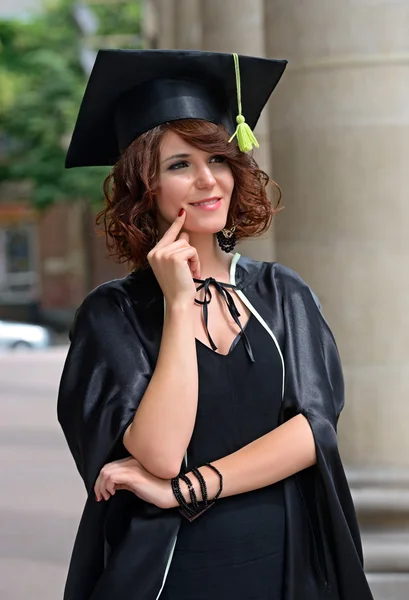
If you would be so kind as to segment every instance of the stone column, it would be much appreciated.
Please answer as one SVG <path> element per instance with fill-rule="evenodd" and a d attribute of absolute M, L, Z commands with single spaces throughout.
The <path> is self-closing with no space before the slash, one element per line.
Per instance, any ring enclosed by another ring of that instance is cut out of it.
<path fill-rule="evenodd" d="M 149 0 L 152 2 L 155 9 L 157 21 L 158 39 L 158 48 L 167 49 L 172 49 L 176 47 L 175 42 L 176 42 L 175 21 L 175 0 Z"/>
<path fill-rule="evenodd" d="M 174 16 L 175 36 L 175 42 L 178 49 L 185 49 L 200 50 L 202 45 L 202 23 L 201 4 L 200 0 L 174 0 L 175 4 Z"/>
<path fill-rule="evenodd" d="M 401 500 L 409 495 L 409 401 L 409 321 L 408 317 L 409 263 L 407 178 L 409 149 L 409 38 L 407 31 L 409 8 L 407 0 L 379 2 L 352 0 L 347 2 L 266 0 L 267 32 L 267 55 L 289 58 L 289 67 L 277 92 L 271 115 L 272 151 L 276 177 L 283 188 L 286 208 L 276 223 L 278 259 L 298 271 L 317 292 L 336 337 L 343 361 L 347 388 L 347 405 L 340 422 L 339 436 L 344 462 L 353 468 L 352 483 L 357 486 L 358 510 L 366 513 L 376 536 L 366 545 L 368 570 L 409 572 L 409 507 Z M 401 598 L 383 584 L 379 597 Z M 385 560 L 388 554 L 397 557 L 394 568 Z M 399 528 L 401 537 L 391 533 L 394 526 Z M 394 572 L 393 581 L 403 581 Z M 378 537 L 382 526 L 384 538 Z"/>
<path fill-rule="evenodd" d="M 146 25 L 148 29 L 153 28 L 157 30 L 157 47 L 165 49 L 200 49 L 202 42 L 202 27 L 201 0 L 147 0 L 145 11 L 145 20 L 150 22 Z M 152 19 L 152 14 L 155 22 L 153 26 L 149 24 Z"/>
<path fill-rule="evenodd" d="M 203 50 L 225 52 L 233 52 L 261 57 L 265 55 L 264 21 L 264 9 L 263 0 L 202 0 L 203 30 Z M 273 231 L 271 228 L 268 233 L 259 238 L 244 241 L 238 246 L 240 252 L 261 260 L 272 260 L 274 256 L 274 242 Z M 271 174 L 268 113 L 264 110 L 255 132 L 261 148 L 256 152 L 255 156 L 261 168 Z M 243 105 L 243 113 L 245 116 L 245 109 Z"/>

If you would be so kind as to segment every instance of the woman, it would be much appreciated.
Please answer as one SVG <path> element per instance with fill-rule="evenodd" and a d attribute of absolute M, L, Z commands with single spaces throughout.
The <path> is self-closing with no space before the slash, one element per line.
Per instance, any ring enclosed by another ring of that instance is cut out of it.
<path fill-rule="evenodd" d="M 273 211 L 266 196 L 266 177 L 245 150 L 257 143 L 241 113 L 241 85 L 247 121 L 252 127 L 285 68 L 285 62 L 234 56 L 208 53 L 171 51 L 104 51 L 99 54 L 84 98 L 67 158 L 67 165 L 116 164 L 105 184 L 107 205 L 101 216 L 113 255 L 134 265 L 130 276 L 100 286 L 87 297 L 77 313 L 59 393 L 58 417 L 89 494 L 74 547 L 65 593 L 65 600 L 191 600 L 266 600 L 371 599 L 363 569 L 360 539 L 354 509 L 337 448 L 336 424 L 344 402 L 342 374 L 334 339 L 310 289 L 294 272 L 276 263 L 262 263 L 231 253 L 236 238 L 251 237 L 268 229 Z M 230 115 L 238 111 L 236 137 Z"/>

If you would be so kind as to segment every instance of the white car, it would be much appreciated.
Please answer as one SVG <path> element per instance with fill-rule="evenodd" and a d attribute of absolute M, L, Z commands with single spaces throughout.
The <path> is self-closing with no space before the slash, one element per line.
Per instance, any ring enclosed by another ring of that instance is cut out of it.
<path fill-rule="evenodd" d="M 24 323 L 0 320 L 0 349 L 6 349 L 19 350 L 42 349 L 50 346 L 51 341 L 51 337 L 49 332 L 46 328 L 42 326 Z"/>

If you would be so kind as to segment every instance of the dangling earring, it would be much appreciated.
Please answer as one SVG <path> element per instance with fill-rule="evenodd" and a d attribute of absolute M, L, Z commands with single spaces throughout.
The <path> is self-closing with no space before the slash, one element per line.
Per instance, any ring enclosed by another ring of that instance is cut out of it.
<path fill-rule="evenodd" d="M 234 226 L 230 229 L 226 229 L 226 228 L 222 230 L 216 234 L 218 243 L 220 247 L 224 252 L 229 253 L 235 248 L 237 242 L 237 238 L 235 234 L 236 226 Z"/>

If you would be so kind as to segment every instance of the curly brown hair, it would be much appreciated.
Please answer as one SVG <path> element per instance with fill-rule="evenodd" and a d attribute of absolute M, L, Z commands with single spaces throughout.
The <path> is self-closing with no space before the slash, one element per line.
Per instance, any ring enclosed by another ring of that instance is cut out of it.
<path fill-rule="evenodd" d="M 172 131 L 194 147 L 208 153 L 223 156 L 231 169 L 235 183 L 232 195 L 226 227 L 236 226 L 237 240 L 262 235 L 270 226 L 272 217 L 278 210 L 281 199 L 281 189 L 258 166 L 253 157 L 240 151 L 236 142 L 229 143 L 229 135 L 225 127 L 201 120 L 180 120 L 161 125 L 150 130 L 138 137 L 123 153 L 104 182 L 105 208 L 97 215 L 96 224 L 103 225 L 107 246 L 111 255 L 119 262 L 128 262 L 135 268 L 141 268 L 147 265 L 147 255 L 157 242 L 155 190 L 158 180 L 160 144 L 167 131 Z M 267 183 L 273 184 L 278 195 L 274 208 L 267 194 Z"/>

